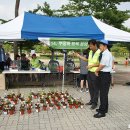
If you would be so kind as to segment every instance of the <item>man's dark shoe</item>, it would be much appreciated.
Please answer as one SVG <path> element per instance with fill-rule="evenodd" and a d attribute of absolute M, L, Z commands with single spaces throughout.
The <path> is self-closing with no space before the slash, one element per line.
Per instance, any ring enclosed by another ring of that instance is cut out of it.
<path fill-rule="evenodd" d="M 91 100 L 90 102 L 86 103 L 86 105 L 92 105 L 92 104 Z"/>
<path fill-rule="evenodd" d="M 100 112 L 99 109 L 96 109 L 96 112 Z M 108 113 L 108 110 L 106 110 L 105 113 Z"/>
<path fill-rule="evenodd" d="M 96 104 L 92 104 L 91 108 L 92 110 L 96 108 L 98 106 Z"/>
<path fill-rule="evenodd" d="M 94 115 L 95 118 L 99 118 L 104 117 L 107 115 L 100 113 L 98 113 Z"/>
<path fill-rule="evenodd" d="M 99 109 L 96 109 L 96 112 L 99 112 Z"/>

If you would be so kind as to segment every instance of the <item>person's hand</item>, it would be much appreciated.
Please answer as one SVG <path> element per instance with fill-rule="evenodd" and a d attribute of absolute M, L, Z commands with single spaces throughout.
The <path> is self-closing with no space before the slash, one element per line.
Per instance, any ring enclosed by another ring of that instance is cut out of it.
<path fill-rule="evenodd" d="M 88 64 L 87 69 L 91 69 L 93 66 L 94 65 L 89 65 Z"/>
<path fill-rule="evenodd" d="M 98 71 L 95 71 L 95 75 L 98 76 L 99 76 Z"/>
<path fill-rule="evenodd" d="M 77 53 L 75 51 L 74 54 L 73 52 L 74 56 L 79 57 L 81 56 Z"/>

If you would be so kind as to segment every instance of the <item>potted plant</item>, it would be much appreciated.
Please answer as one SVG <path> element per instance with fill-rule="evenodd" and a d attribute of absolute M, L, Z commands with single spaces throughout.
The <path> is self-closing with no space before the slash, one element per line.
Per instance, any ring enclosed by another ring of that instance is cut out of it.
<path fill-rule="evenodd" d="M 43 105 L 43 110 L 46 111 L 47 109 L 47 104 L 45 102 Z"/>
<path fill-rule="evenodd" d="M 57 105 L 59 103 L 56 99 L 54 102 L 54 105 Z"/>
<path fill-rule="evenodd" d="M 61 98 L 65 97 L 64 96 L 64 93 L 62 91 L 60 94 Z"/>
<path fill-rule="evenodd" d="M 80 105 L 80 108 L 83 108 L 84 106 L 84 104 L 82 102 Z"/>
<path fill-rule="evenodd" d="M 13 99 L 13 95 L 11 93 L 7 95 L 7 97 L 11 102 Z"/>
<path fill-rule="evenodd" d="M 21 94 L 20 91 L 17 95 L 17 98 L 20 99 L 21 98 Z"/>
<path fill-rule="evenodd" d="M 20 114 L 23 115 L 24 115 L 25 111 L 25 104 L 22 103 L 20 107 Z"/>
<path fill-rule="evenodd" d="M 61 97 L 60 96 L 57 97 L 58 99 L 59 102 L 61 99 Z"/>
<path fill-rule="evenodd" d="M 56 105 L 57 110 L 60 110 L 61 109 L 61 105 L 62 104 L 58 103 Z"/>
<path fill-rule="evenodd" d="M 0 110 L 4 110 L 3 109 L 4 104 L 2 103 L 0 103 Z"/>
<path fill-rule="evenodd" d="M 51 102 L 49 105 L 50 110 L 52 110 L 54 106 Z"/>
<path fill-rule="evenodd" d="M 30 94 L 27 99 L 27 100 L 31 102 L 32 98 L 32 96 Z"/>
<path fill-rule="evenodd" d="M 71 100 L 67 103 L 69 104 L 69 108 L 72 109 L 73 108 L 73 104 Z"/>
<path fill-rule="evenodd" d="M 34 93 L 34 99 L 37 99 L 38 98 L 38 94 L 36 93 Z"/>
<path fill-rule="evenodd" d="M 19 100 L 22 101 L 20 102 L 25 101 L 24 95 L 23 97 L 22 94 L 19 98 Z"/>
<path fill-rule="evenodd" d="M 74 100 L 73 103 L 76 109 L 79 107 L 79 102 L 76 100 Z"/>
<path fill-rule="evenodd" d="M 30 114 L 31 114 L 32 110 L 31 106 L 27 106 L 27 113 Z"/>
<path fill-rule="evenodd" d="M 62 102 L 62 105 L 64 109 L 68 106 L 67 105 L 65 102 Z"/>
<path fill-rule="evenodd" d="M 65 96 L 67 96 L 68 98 L 69 94 L 67 90 L 65 92 Z"/>
<path fill-rule="evenodd" d="M 67 102 L 68 101 L 68 97 L 66 96 L 64 96 L 64 101 Z"/>
<path fill-rule="evenodd" d="M 49 104 L 50 102 L 50 101 L 49 97 L 46 97 L 46 103 Z"/>
<path fill-rule="evenodd" d="M 34 97 L 34 93 L 32 89 L 29 94 L 32 98 Z"/>
<path fill-rule="evenodd" d="M 9 107 L 8 112 L 10 115 L 13 115 L 15 111 L 15 107 L 12 103 Z"/>
<path fill-rule="evenodd" d="M 17 97 L 15 96 L 14 95 L 13 100 L 14 104 L 16 105 L 18 101 Z"/>
<path fill-rule="evenodd" d="M 53 96 L 55 95 L 51 96 L 51 99 L 54 103 L 55 99 L 55 96 Z"/>
<path fill-rule="evenodd" d="M 4 115 L 7 115 L 8 113 L 9 106 L 7 105 L 6 104 L 3 108 L 3 111 Z"/>
<path fill-rule="evenodd" d="M 45 101 L 44 98 L 40 98 L 40 102 L 42 105 Z"/>
<path fill-rule="evenodd" d="M 37 103 L 35 105 L 36 112 L 40 112 L 40 105 L 41 104 Z"/>

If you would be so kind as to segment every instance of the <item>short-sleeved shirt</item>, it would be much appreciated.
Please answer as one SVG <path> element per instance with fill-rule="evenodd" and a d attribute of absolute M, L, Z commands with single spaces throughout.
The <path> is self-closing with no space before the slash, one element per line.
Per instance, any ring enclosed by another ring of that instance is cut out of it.
<path fill-rule="evenodd" d="M 107 49 L 102 53 L 102 57 L 100 63 L 101 65 L 105 65 L 105 67 L 100 71 L 105 72 L 111 72 L 112 70 L 112 64 L 113 60 L 111 52 Z"/>
<path fill-rule="evenodd" d="M 31 61 L 30 62 L 32 67 L 35 68 L 40 68 L 40 63 L 38 58 L 34 58 L 36 59 L 31 59 Z"/>
<path fill-rule="evenodd" d="M 80 74 L 88 74 L 88 69 L 86 68 L 88 64 L 88 62 L 84 61 L 85 60 L 80 59 Z"/>

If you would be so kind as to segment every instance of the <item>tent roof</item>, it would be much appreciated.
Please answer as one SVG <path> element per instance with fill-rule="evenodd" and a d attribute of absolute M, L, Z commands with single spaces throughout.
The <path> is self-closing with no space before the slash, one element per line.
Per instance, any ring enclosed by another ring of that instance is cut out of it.
<path fill-rule="evenodd" d="M 130 41 L 130 33 L 117 29 L 106 24 L 100 21 L 92 16 L 74 17 L 61 18 L 57 17 L 51 17 L 40 15 L 29 13 L 25 12 L 25 13 L 11 21 L 7 23 L 0 25 L 0 40 L 37 40 L 39 36 L 40 37 L 47 37 L 76 38 L 99 39 L 105 39 L 111 41 Z"/>

